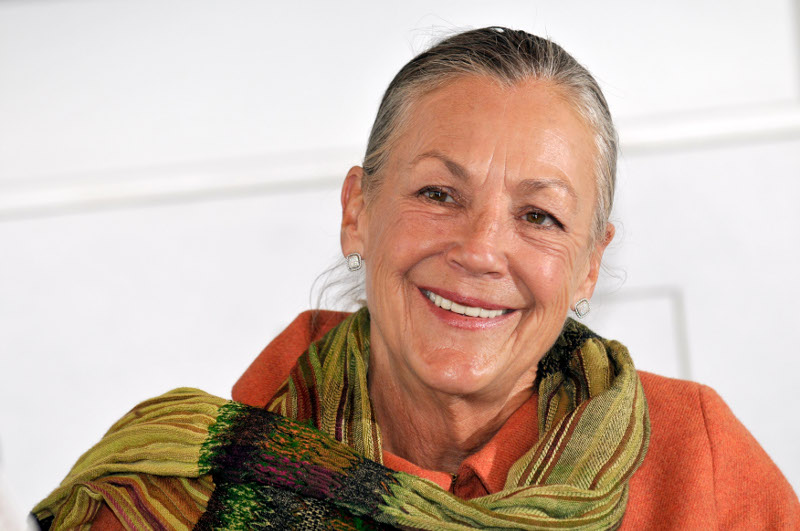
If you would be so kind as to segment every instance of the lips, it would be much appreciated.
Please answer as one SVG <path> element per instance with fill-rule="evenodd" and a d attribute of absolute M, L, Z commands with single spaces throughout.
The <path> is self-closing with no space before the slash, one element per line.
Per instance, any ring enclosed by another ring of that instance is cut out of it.
<path fill-rule="evenodd" d="M 489 304 L 479 302 L 472 299 L 466 299 L 456 296 L 450 295 L 462 301 L 460 303 L 426 289 L 421 289 L 422 293 L 436 306 L 443 309 L 456 314 L 485 319 L 492 319 L 513 311 L 512 309 L 504 308 Z M 468 302 L 475 305 L 465 304 Z M 490 306 L 489 308 L 484 306 Z"/>

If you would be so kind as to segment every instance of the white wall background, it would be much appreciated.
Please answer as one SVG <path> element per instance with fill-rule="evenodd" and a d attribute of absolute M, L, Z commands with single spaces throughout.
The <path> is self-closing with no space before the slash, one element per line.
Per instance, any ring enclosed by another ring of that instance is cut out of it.
<path fill-rule="evenodd" d="M 359 161 L 380 95 L 397 69 L 433 38 L 456 28 L 501 24 L 551 36 L 587 65 L 601 81 L 619 125 L 623 146 L 615 214 L 620 236 L 606 257 L 611 274 L 602 280 L 590 323 L 601 333 L 628 343 L 640 368 L 713 385 L 800 491 L 800 396 L 797 392 L 800 283 L 795 272 L 800 255 L 800 6 L 791 0 L 638 2 L 634 1 L 507 1 L 304 2 L 140 0 L 0 1 L 0 477 L 17 506 L 27 510 L 62 479 L 75 459 L 135 402 L 181 385 L 196 386 L 224 396 L 255 355 L 296 313 L 308 307 L 312 280 L 338 256 L 338 186 L 348 168 Z"/>

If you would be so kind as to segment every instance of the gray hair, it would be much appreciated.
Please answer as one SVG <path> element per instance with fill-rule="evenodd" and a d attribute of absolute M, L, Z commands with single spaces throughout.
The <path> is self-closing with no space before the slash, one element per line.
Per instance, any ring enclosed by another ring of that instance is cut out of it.
<path fill-rule="evenodd" d="M 469 75 L 484 75 L 509 86 L 530 79 L 545 80 L 561 90 L 568 101 L 593 131 L 596 149 L 595 174 L 597 192 L 593 236 L 602 238 L 612 207 L 615 184 L 618 138 L 606 101 L 598 84 L 591 74 L 560 46 L 549 40 L 522 31 L 499 27 L 488 27 L 468 31 L 448 37 L 413 59 L 402 68 L 390 83 L 383 97 L 370 134 L 363 164 L 364 172 L 362 187 L 367 197 L 379 187 L 381 170 L 385 167 L 391 149 L 409 117 L 411 105 L 423 95 L 459 77 Z"/>

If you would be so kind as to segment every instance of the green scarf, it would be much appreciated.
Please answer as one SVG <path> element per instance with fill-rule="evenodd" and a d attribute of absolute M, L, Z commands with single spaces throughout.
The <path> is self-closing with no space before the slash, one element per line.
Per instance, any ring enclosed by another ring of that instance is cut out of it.
<path fill-rule="evenodd" d="M 383 467 L 380 431 L 374 420 L 367 389 L 369 346 L 369 314 L 363 309 L 341 323 L 305 352 L 267 409 L 254 408 L 189 389 L 179 389 L 139 405 L 111 428 L 102 441 L 81 458 L 59 488 L 33 510 L 36 517 L 56 528 L 87 526 L 105 502 L 129 529 L 253 529 L 280 526 L 290 528 L 365 529 L 389 526 L 424 529 L 493 528 L 497 529 L 612 528 L 620 524 L 627 504 L 628 480 L 644 459 L 649 439 L 649 417 L 642 387 L 626 349 L 617 342 L 604 340 L 570 319 L 558 340 L 540 364 L 537 379 L 539 402 L 539 441 L 511 467 L 503 492 L 465 501 L 429 481 Z"/>

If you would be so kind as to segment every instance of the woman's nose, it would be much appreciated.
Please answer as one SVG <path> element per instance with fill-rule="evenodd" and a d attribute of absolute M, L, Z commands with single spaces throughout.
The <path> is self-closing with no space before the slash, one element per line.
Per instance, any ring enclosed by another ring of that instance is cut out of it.
<path fill-rule="evenodd" d="M 484 215 L 468 221 L 461 227 L 456 240 L 447 252 L 447 260 L 452 265 L 474 275 L 502 275 L 506 267 L 506 258 L 503 250 L 504 238 L 502 225 L 497 216 Z"/>

